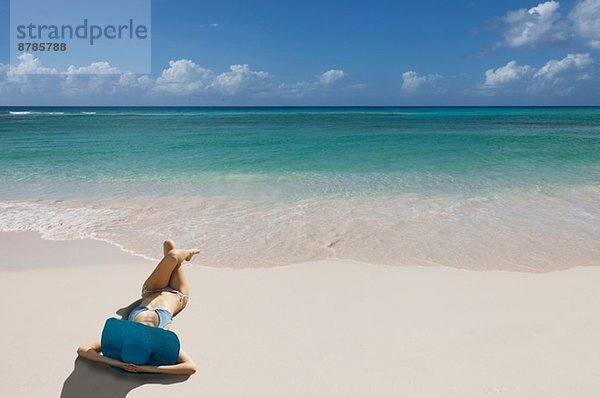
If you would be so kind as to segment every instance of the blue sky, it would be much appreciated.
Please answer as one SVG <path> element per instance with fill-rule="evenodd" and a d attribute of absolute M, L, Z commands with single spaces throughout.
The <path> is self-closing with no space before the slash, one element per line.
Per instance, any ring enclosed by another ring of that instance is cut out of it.
<path fill-rule="evenodd" d="M 165 0 L 152 0 L 152 74 L 133 75 L 110 64 L 110 60 L 97 59 L 98 65 L 78 65 L 76 60 L 69 76 L 44 64 L 43 54 L 33 54 L 21 60 L 22 65 L 9 65 L 9 0 L 0 0 L 0 105 L 90 104 L 98 105 L 600 105 L 600 0 L 556 1 L 420 1 L 416 2 L 386 1 L 239 1 L 217 2 Z"/>

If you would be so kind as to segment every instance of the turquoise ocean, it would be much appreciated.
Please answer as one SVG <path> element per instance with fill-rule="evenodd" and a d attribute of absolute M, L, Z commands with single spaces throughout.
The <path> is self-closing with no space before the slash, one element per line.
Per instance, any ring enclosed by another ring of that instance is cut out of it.
<path fill-rule="evenodd" d="M 544 271 L 581 265 L 600 265 L 600 108 L 418 108 L 378 107 L 355 108 L 0 108 L 0 231 L 38 231 L 47 239 L 100 239 L 149 258 L 159 257 L 161 241 L 170 237 L 183 246 L 198 246 L 204 250 L 197 264 L 232 267 L 269 266 L 332 258 L 393 265 L 439 265 L 463 268 Z"/>

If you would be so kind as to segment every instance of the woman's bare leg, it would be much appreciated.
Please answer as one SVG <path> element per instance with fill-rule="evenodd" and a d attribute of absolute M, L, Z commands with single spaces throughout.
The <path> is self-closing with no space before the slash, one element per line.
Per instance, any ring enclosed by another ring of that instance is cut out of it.
<path fill-rule="evenodd" d="M 168 286 L 172 275 L 177 268 L 180 268 L 181 263 L 185 260 L 189 261 L 195 254 L 199 253 L 199 249 L 185 250 L 180 250 L 176 249 L 173 241 L 168 240 L 163 243 L 164 256 L 157 266 L 144 283 L 146 290 L 151 290 L 160 289 Z M 180 278 L 175 282 L 180 281 Z"/>
<path fill-rule="evenodd" d="M 167 255 L 171 250 L 175 250 L 176 248 L 175 242 L 174 241 L 169 239 L 163 242 L 163 256 L 167 256 Z"/>
<path fill-rule="evenodd" d="M 172 288 L 177 290 L 181 292 L 186 295 L 189 295 L 189 287 L 183 268 L 180 263 L 175 269 L 172 274 L 170 279 L 169 284 Z"/>
<path fill-rule="evenodd" d="M 169 282 L 169 286 L 177 290 L 182 293 L 186 296 L 183 300 L 182 304 L 179 309 L 174 315 L 184 309 L 187 304 L 189 297 L 189 287 L 181 261 L 175 268 L 171 275 Z M 164 242 L 164 251 L 165 255 L 171 250 L 176 249 L 175 244 L 172 240 L 169 240 Z"/>
<path fill-rule="evenodd" d="M 169 286 L 181 292 L 187 296 L 189 296 L 189 286 L 187 282 L 183 268 L 181 267 L 182 263 L 180 262 L 175 268 L 170 277 Z M 167 255 L 169 251 L 176 249 L 175 243 L 171 240 L 164 241 L 163 247 L 164 255 Z"/>

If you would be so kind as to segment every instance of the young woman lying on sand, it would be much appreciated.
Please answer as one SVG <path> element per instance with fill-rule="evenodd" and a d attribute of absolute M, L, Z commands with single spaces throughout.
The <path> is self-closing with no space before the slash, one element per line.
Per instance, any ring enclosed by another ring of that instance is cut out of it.
<path fill-rule="evenodd" d="M 183 250 L 178 250 L 172 240 L 166 240 L 163 245 L 164 257 L 143 284 L 142 293 L 142 300 L 139 306 L 133 309 L 128 316 L 128 320 L 150 326 L 170 330 L 173 316 L 184 309 L 189 299 L 189 288 L 181 265 L 183 261 L 190 261 L 193 256 L 199 253 L 199 249 Z M 108 357 L 101 354 L 102 348 L 100 340 L 80 346 L 77 351 L 78 355 L 89 360 L 120 368 L 126 371 L 136 373 L 141 372 L 183 375 L 190 375 L 196 372 L 196 365 L 192 360 L 183 350 L 179 350 L 179 356 L 176 364 L 157 366 L 136 365 L 131 363 L 126 363 Z"/>

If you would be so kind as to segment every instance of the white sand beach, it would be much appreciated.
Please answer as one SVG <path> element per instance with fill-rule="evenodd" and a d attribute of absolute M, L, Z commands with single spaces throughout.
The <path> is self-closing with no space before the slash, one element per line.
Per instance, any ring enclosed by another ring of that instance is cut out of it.
<path fill-rule="evenodd" d="M 75 358 L 77 345 L 99 338 L 105 319 L 138 298 L 141 284 L 155 264 L 124 253 L 114 246 L 98 241 L 45 241 L 33 233 L 0 233 L 0 275 L 6 298 L 0 340 L 0 377 L 2 396 L 11 397 L 281 397 L 544 397 L 599 397 L 600 391 L 600 318 L 598 314 L 600 267 L 582 267 L 542 274 L 495 271 L 470 271 L 438 267 L 395 267 L 339 261 L 324 261 L 269 268 L 223 269 L 190 265 L 186 270 L 191 286 L 191 302 L 175 320 L 173 329 L 179 335 L 184 349 L 194 358 L 200 370 L 188 379 L 149 375 L 127 375 Z"/>

